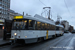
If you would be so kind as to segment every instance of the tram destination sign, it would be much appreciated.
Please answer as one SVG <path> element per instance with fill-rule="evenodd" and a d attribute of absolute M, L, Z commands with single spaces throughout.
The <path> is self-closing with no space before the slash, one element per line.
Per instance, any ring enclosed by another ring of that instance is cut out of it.
<path fill-rule="evenodd" d="M 22 16 L 14 16 L 14 19 L 22 19 L 24 17 Z"/>

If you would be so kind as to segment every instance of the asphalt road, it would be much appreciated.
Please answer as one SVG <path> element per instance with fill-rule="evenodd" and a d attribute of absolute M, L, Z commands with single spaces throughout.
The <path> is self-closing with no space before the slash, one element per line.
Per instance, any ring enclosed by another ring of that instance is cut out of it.
<path fill-rule="evenodd" d="M 75 50 L 75 34 L 67 33 L 66 33 L 62 36 L 58 37 L 54 39 L 50 39 L 39 43 L 30 44 L 24 45 L 19 44 L 11 45 L 4 46 L 0 47 L 0 50 Z"/>

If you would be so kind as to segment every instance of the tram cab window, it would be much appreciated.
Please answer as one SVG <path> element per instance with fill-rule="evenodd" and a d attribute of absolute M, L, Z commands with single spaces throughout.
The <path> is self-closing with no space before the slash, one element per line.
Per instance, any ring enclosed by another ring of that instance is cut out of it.
<path fill-rule="evenodd" d="M 14 20 L 12 29 L 17 30 L 22 30 L 27 29 L 28 23 L 27 25 L 28 20 L 21 20 L 17 19 L 19 20 Z"/>

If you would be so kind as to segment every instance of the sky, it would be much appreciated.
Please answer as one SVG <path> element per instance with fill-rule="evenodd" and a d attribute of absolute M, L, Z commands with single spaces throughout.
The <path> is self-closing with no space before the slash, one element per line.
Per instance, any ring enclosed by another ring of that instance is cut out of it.
<path fill-rule="evenodd" d="M 24 14 L 28 13 L 30 15 L 34 16 L 36 14 L 41 15 L 41 13 L 46 10 L 48 10 L 49 9 L 46 9 L 44 10 L 43 7 L 51 7 L 51 12 L 52 18 L 55 22 L 57 19 L 58 14 L 61 18 L 62 17 L 63 18 L 59 20 L 67 20 L 68 21 L 70 25 L 74 26 L 75 29 L 75 0 L 11 0 L 10 7 L 10 9 L 15 10 L 13 11 L 17 12 L 21 14 L 24 12 Z M 47 13 L 46 15 L 47 11 L 46 11 L 46 13 L 43 13 L 43 17 L 46 17 Z"/>

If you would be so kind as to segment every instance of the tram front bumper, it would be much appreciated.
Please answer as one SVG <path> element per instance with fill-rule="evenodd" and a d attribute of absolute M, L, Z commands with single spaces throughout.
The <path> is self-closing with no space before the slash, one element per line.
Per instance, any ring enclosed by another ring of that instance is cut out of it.
<path fill-rule="evenodd" d="M 14 38 L 10 38 L 11 43 L 14 44 L 16 43 L 16 39 Z"/>
<path fill-rule="evenodd" d="M 20 39 L 14 38 L 10 38 L 12 44 L 13 43 L 25 43 L 24 39 Z"/>

